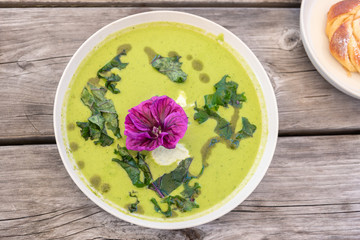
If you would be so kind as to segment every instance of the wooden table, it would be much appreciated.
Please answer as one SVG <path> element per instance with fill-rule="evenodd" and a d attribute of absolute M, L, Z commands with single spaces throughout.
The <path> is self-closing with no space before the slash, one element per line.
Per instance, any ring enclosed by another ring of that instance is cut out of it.
<path fill-rule="evenodd" d="M 299 34 L 299 14 L 300 0 L 186 0 L 180 1 L 164 0 L 53 0 L 0 0 L 0 239 L 215 239 L 360 239 L 360 102 L 338 91 L 322 78 L 310 62 L 304 50 Z M 210 223 L 195 228 L 173 231 L 164 231 L 142 228 L 117 219 L 92 203 L 74 184 L 63 166 L 55 144 L 52 117 L 54 96 L 59 79 L 68 61 L 79 46 L 99 28 L 117 19 L 136 13 L 159 9 L 171 9 L 197 14 L 219 23 L 237 35 L 252 49 L 264 66 L 272 82 L 278 101 L 280 121 L 279 140 L 274 158 L 269 170 L 261 183 L 248 199 L 228 214 Z"/>

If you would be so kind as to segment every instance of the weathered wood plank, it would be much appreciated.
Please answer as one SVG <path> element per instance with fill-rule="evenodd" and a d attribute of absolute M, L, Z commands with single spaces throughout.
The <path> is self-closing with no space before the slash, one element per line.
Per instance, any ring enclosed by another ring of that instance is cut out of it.
<path fill-rule="evenodd" d="M 315 137 L 284 137 L 280 138 L 274 159 L 266 176 L 252 195 L 232 212 L 208 224 L 191 229 L 176 231 L 160 231 L 138 227 L 117 219 L 96 206 L 80 192 L 67 174 L 60 159 L 55 145 L 14 146 L 0 147 L 0 239 L 7 239 L 112 239 L 277 239 L 358 239 L 360 232 L 360 174 L 360 148 L 360 135 L 347 136 Z"/>
<path fill-rule="evenodd" d="M 158 8 L 61 8 L 25 9 L 0 9 L 0 80 L 1 84 L 0 93 L 0 141 L 6 142 L 12 139 L 28 139 L 53 136 L 52 117 L 52 106 L 57 84 L 64 68 L 72 55 L 81 44 L 86 39 L 99 28 L 119 18 L 144 11 L 156 10 Z M 358 105 L 359 101 L 344 94 L 335 89 L 322 78 L 315 70 L 304 51 L 299 35 L 299 9 L 273 9 L 213 8 L 209 9 L 193 8 L 174 8 L 172 9 L 197 14 L 215 21 L 229 29 L 242 39 L 258 56 L 268 73 L 275 89 L 279 107 L 280 123 L 280 134 L 301 134 L 360 131 L 360 109 Z"/>
<path fill-rule="evenodd" d="M 234 6 L 251 7 L 299 7 L 301 0 L 184 0 L 180 1 L 176 0 L 106 0 L 54 0 L 56 1 L 48 0 L 0 0 L 0 7 L 90 7 L 108 7 L 113 6 L 124 7 L 122 6 L 139 7 L 149 6 L 156 7 L 172 7 L 176 6 L 189 7 L 236 7 Z"/>

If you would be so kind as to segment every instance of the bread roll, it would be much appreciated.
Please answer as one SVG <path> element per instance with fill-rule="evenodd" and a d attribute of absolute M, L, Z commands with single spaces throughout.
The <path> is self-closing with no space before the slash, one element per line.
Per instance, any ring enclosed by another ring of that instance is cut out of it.
<path fill-rule="evenodd" d="M 353 72 L 360 72 L 360 0 L 344 0 L 333 5 L 330 9 L 328 13 L 327 20 L 326 33 L 329 40 L 330 46 L 330 52 L 348 71 Z"/>

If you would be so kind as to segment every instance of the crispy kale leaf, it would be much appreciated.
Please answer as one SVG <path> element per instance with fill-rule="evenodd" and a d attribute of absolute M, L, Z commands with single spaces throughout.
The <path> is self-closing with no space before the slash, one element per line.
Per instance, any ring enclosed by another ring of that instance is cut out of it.
<path fill-rule="evenodd" d="M 253 135 L 257 129 L 255 125 L 250 123 L 248 119 L 244 117 L 242 117 L 242 129 L 236 134 L 235 138 L 238 140 L 244 139 L 249 137 L 253 137 Z"/>
<path fill-rule="evenodd" d="M 194 115 L 194 120 L 195 120 L 200 124 L 204 123 L 205 122 L 209 119 L 211 111 L 212 110 L 206 109 L 198 108 L 197 104 L 195 101 L 195 106 L 194 110 L 196 111 Z"/>
<path fill-rule="evenodd" d="M 210 117 L 218 122 L 214 130 L 215 133 L 225 140 L 228 145 L 233 148 L 238 148 L 240 140 L 244 139 L 248 137 L 252 137 L 256 129 L 256 126 L 250 123 L 246 118 L 242 117 L 243 125 L 243 129 L 238 132 L 239 133 L 234 133 L 234 128 L 229 121 L 223 118 L 216 112 L 220 106 L 227 107 L 230 105 L 236 108 L 241 108 L 243 103 L 247 100 L 244 93 L 238 94 L 237 92 L 238 84 L 232 81 L 227 82 L 228 75 L 225 75 L 219 82 L 214 85 L 215 89 L 215 93 L 204 96 L 205 103 L 203 107 L 199 108 L 195 102 L 195 109 L 194 119 L 200 124 L 205 123 Z"/>
<path fill-rule="evenodd" d="M 186 212 L 190 211 L 194 208 L 199 208 L 199 205 L 195 202 L 195 198 L 200 194 L 200 190 L 201 188 L 200 184 L 196 182 L 193 186 L 189 185 L 190 180 L 197 177 L 192 176 L 192 177 L 188 176 L 189 175 L 189 173 L 185 179 L 184 184 L 183 182 L 184 189 L 181 193 L 182 196 L 178 195 L 175 196 L 169 195 L 167 197 L 163 198 L 161 202 L 167 204 L 167 210 L 163 211 L 155 198 L 152 198 L 151 201 L 154 205 L 154 207 L 155 211 L 160 213 L 164 215 L 166 217 L 170 217 L 173 215 L 173 211 L 177 210 L 181 212 Z"/>
<path fill-rule="evenodd" d="M 233 139 L 230 139 L 232 149 L 233 148 L 237 148 L 239 145 L 240 141 L 247 138 L 252 137 L 256 130 L 256 126 L 255 125 L 250 123 L 248 119 L 244 117 L 242 117 L 242 129 L 238 132 L 235 135 Z"/>
<path fill-rule="evenodd" d="M 120 93 L 120 90 L 116 88 L 116 84 L 121 80 L 120 76 L 111 72 L 112 69 L 116 68 L 120 70 L 124 69 L 129 64 L 121 62 L 121 56 L 126 55 L 126 51 L 124 49 L 121 53 L 116 56 L 109 62 L 97 71 L 97 76 L 99 79 L 103 79 L 107 82 L 105 82 L 105 87 L 113 93 L 115 94 Z"/>
<path fill-rule="evenodd" d="M 82 137 L 86 140 L 90 139 L 97 140 L 93 142 L 102 146 L 108 146 L 113 143 L 114 139 L 108 135 L 106 128 L 110 129 L 117 138 L 121 138 L 120 130 L 118 120 L 118 116 L 115 109 L 114 105 L 112 101 L 105 98 L 106 90 L 105 88 L 98 88 L 93 85 L 88 83 L 90 90 L 85 86 L 81 94 L 81 99 L 84 104 L 91 110 L 92 114 L 88 119 L 88 122 L 76 122 L 77 126 L 81 128 L 81 133 Z"/>
<path fill-rule="evenodd" d="M 165 217 L 171 217 L 172 215 L 172 211 L 171 204 L 168 204 L 168 207 L 166 211 L 163 211 L 159 205 L 156 199 L 154 198 L 153 197 L 150 201 L 154 204 L 154 208 L 156 212 L 158 212 L 162 213 Z"/>
<path fill-rule="evenodd" d="M 196 102 L 195 104 L 195 108 L 194 108 L 196 112 L 194 115 L 194 120 L 198 121 L 200 124 L 205 122 L 210 118 L 211 118 L 217 121 L 217 124 L 214 130 L 219 136 L 227 140 L 230 139 L 233 134 L 233 130 L 232 130 L 230 122 L 223 118 L 216 112 L 215 111 L 208 108 L 198 108 Z"/>
<path fill-rule="evenodd" d="M 159 55 L 156 55 L 154 59 L 152 60 L 151 65 L 157 70 L 161 73 L 166 75 L 171 81 L 178 83 L 183 83 L 187 79 L 187 75 L 186 73 L 182 71 L 181 67 L 182 63 L 178 61 L 181 57 L 177 56 L 169 57 L 163 57 Z"/>
<path fill-rule="evenodd" d="M 182 184 L 187 178 L 188 174 L 188 170 L 193 159 L 192 158 L 189 158 L 182 160 L 176 168 L 171 172 L 163 175 L 154 181 L 149 185 L 149 189 L 151 189 L 158 193 L 158 195 L 162 198 L 163 198 L 168 195 Z"/>
<path fill-rule="evenodd" d="M 199 206 L 195 201 L 191 201 L 190 199 L 179 196 L 180 195 L 172 196 L 170 195 L 162 200 L 161 202 L 167 204 L 167 210 L 165 211 L 162 210 L 155 198 L 152 198 L 151 201 L 154 205 L 154 208 L 156 212 L 160 212 L 161 213 L 166 217 L 170 217 L 173 215 L 173 211 L 175 210 L 179 210 L 181 212 L 188 212 L 192 210 L 194 208 L 199 208 Z M 173 209 L 172 205 L 173 206 L 175 207 Z"/>
<path fill-rule="evenodd" d="M 118 145 L 116 151 L 115 149 L 115 154 L 119 155 L 122 159 L 113 158 L 112 161 L 116 162 L 117 163 L 126 171 L 134 186 L 141 188 L 149 185 L 152 179 L 152 176 L 148 165 L 146 164 L 145 159 L 145 155 L 141 154 L 142 153 L 138 152 L 135 158 L 131 155 L 125 147 L 121 147 Z M 143 176 L 143 181 L 140 180 L 141 176 L 142 174 Z"/>
<path fill-rule="evenodd" d="M 181 193 L 182 196 L 191 200 L 194 201 L 194 200 L 200 193 L 201 186 L 197 181 L 193 186 L 189 186 L 189 181 L 188 181 L 184 183 L 184 189 Z"/>
<path fill-rule="evenodd" d="M 194 208 L 199 208 L 199 206 L 196 202 L 191 200 L 187 198 L 182 197 L 178 195 L 177 195 L 174 197 L 170 196 L 168 201 L 169 201 L 172 203 L 174 203 L 177 209 L 178 210 L 182 212 L 188 212 L 192 210 Z"/>
<path fill-rule="evenodd" d="M 238 94 L 237 93 L 238 84 L 232 81 L 228 82 L 225 80 L 230 76 L 226 75 L 219 81 L 219 82 L 214 85 L 215 89 L 216 90 L 214 94 L 204 95 L 205 103 L 204 108 L 206 109 L 218 111 L 219 106 L 228 107 L 226 106 L 230 105 L 236 108 L 240 108 L 242 107 L 242 103 L 246 101 L 246 97 L 245 97 L 244 93 Z"/>
<path fill-rule="evenodd" d="M 129 196 L 136 199 L 136 201 L 135 202 L 130 204 L 128 207 L 129 211 L 132 213 L 137 211 L 138 209 L 138 205 L 140 202 L 138 199 L 137 195 L 134 195 L 137 193 L 133 191 L 131 192 L 129 192 Z"/>

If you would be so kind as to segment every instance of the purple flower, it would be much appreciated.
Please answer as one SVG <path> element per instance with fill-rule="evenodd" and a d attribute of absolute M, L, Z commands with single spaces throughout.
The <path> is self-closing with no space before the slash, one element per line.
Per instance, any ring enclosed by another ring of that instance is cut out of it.
<path fill-rule="evenodd" d="M 146 150 L 151 151 L 160 146 L 164 146 L 166 148 L 171 149 L 175 148 L 177 143 L 184 135 L 187 129 L 188 119 L 183 109 L 172 99 L 166 96 L 155 96 L 149 99 L 130 109 L 128 114 L 125 119 L 125 129 L 124 133 L 127 137 L 126 142 L 126 147 L 131 150 L 140 151 Z"/>

